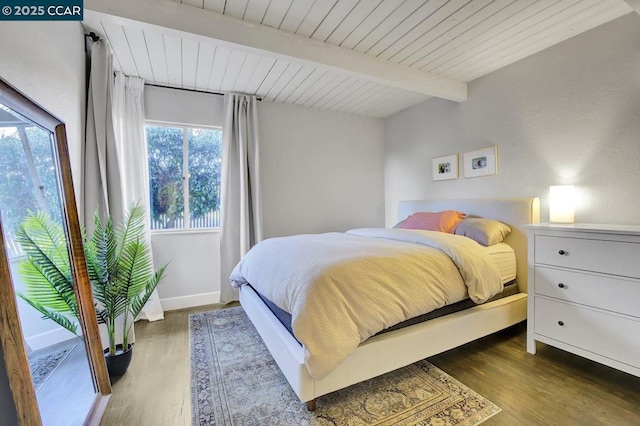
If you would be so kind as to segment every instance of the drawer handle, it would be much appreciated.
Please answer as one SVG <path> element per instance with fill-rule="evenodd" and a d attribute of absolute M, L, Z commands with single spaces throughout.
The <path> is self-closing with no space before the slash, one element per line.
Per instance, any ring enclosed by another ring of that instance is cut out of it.
<path fill-rule="evenodd" d="M 559 255 L 564 255 L 567 253 L 563 250 L 559 250 Z"/>
<path fill-rule="evenodd" d="M 559 283 L 558 286 L 560 288 L 564 288 L 566 287 L 565 284 L 561 283 Z"/>
<path fill-rule="evenodd" d="M 562 321 L 558 321 L 558 325 L 563 326 L 564 326 L 564 322 Z"/>

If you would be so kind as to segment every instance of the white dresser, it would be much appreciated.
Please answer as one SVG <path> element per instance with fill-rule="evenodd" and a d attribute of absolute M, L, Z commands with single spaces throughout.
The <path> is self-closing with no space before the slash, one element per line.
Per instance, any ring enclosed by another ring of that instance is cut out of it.
<path fill-rule="evenodd" d="M 627 226 L 584 224 L 566 225 L 538 224 L 525 226 L 528 232 L 528 306 L 527 351 L 534 355 L 537 340 L 640 377 L 640 226 Z"/>

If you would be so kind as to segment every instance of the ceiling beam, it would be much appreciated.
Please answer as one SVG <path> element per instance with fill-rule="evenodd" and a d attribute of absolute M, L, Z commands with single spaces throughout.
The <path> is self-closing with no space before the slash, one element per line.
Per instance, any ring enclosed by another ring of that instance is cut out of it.
<path fill-rule="evenodd" d="M 357 77 L 418 93 L 459 102 L 467 100 L 467 83 L 436 75 L 428 72 L 410 68 L 404 65 L 395 64 L 355 51 L 279 30 L 230 17 L 214 12 L 168 0 L 84 0 L 85 15 L 93 12 L 112 16 L 108 18 L 119 23 L 167 33 L 179 37 L 188 38 L 211 43 L 214 38 L 216 44 L 292 61 L 310 63 L 345 72 Z"/>
<path fill-rule="evenodd" d="M 625 0 L 627 4 L 631 7 L 639 14 L 640 14 L 640 0 Z"/>

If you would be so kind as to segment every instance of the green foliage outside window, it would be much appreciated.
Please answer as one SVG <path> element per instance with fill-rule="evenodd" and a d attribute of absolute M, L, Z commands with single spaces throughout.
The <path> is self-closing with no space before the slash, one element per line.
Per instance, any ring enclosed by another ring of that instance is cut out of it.
<path fill-rule="evenodd" d="M 189 150 L 189 189 L 190 215 L 192 219 L 201 218 L 211 211 L 218 212 L 220 208 L 220 191 L 222 132 L 216 129 L 189 129 L 188 138 Z"/>
<path fill-rule="evenodd" d="M 154 221 L 161 221 L 163 217 L 167 217 L 173 222 L 182 218 L 184 210 L 183 197 L 184 197 L 182 181 L 183 171 L 183 129 L 165 126 L 155 126 L 147 125 L 146 130 L 147 136 L 150 190 L 151 215 Z M 171 229 L 176 226 L 163 226 Z"/>
<path fill-rule="evenodd" d="M 28 143 L 26 148 L 16 127 L 10 127 L 0 128 L 0 203 L 3 207 L 2 212 L 2 217 L 4 228 L 8 238 L 12 236 L 29 212 L 40 210 L 46 211 L 56 220 L 61 223 L 61 207 L 59 202 L 57 182 L 50 133 L 36 126 L 24 127 Z M 30 172 L 25 152 L 25 148 L 30 152 L 35 168 L 35 174 Z M 39 203 L 37 190 L 43 195 L 43 203 Z M 39 183 L 40 188 L 35 186 L 34 177 Z"/>

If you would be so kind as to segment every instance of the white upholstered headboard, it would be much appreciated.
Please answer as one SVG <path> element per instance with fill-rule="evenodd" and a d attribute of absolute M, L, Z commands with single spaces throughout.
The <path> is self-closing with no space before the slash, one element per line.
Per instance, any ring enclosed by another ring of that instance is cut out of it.
<path fill-rule="evenodd" d="M 512 228 L 512 232 L 504 241 L 515 250 L 516 256 L 517 275 L 516 279 L 521 292 L 527 292 L 527 234 L 520 226 L 526 224 L 539 223 L 539 198 L 516 198 L 445 200 L 428 200 L 400 201 L 398 211 L 398 221 L 402 220 L 411 214 L 417 212 L 437 212 L 445 210 L 455 210 L 466 213 L 467 215 L 495 219 L 507 224 Z"/>

